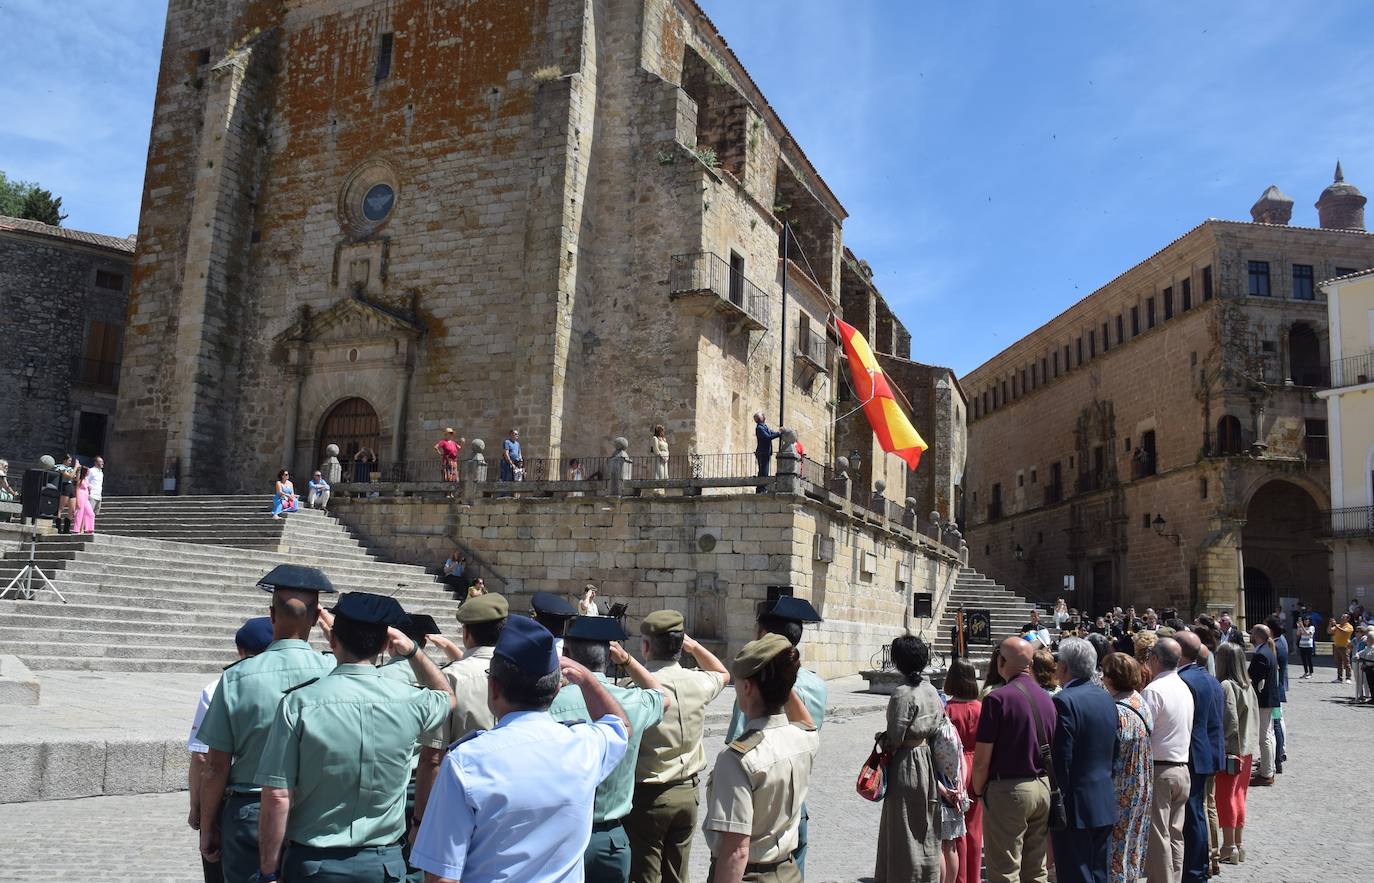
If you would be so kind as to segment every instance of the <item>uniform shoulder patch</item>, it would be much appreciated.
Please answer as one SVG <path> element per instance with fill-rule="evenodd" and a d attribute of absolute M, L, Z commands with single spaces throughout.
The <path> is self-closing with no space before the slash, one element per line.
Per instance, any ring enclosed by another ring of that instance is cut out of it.
<path fill-rule="evenodd" d="M 318 678 L 313 678 L 287 689 L 283 691 L 283 695 L 285 695 L 315 683 L 320 679 Z"/>
<path fill-rule="evenodd" d="M 570 720 L 559 720 L 558 722 L 567 727 L 570 727 L 588 723 L 588 721 L 584 719 L 574 719 Z"/>
<path fill-rule="evenodd" d="M 734 751 L 742 755 L 747 753 L 761 744 L 764 738 L 764 730 L 748 730 L 735 740 L 729 743 L 729 748 Z"/>
<path fill-rule="evenodd" d="M 242 663 L 245 659 L 253 657 L 245 657 L 244 659 L 240 659 L 223 667 L 222 671 L 227 671 Z"/>
<path fill-rule="evenodd" d="M 449 745 L 446 751 L 451 751 L 460 745 L 486 732 L 484 729 L 477 729 L 472 731 Z"/>

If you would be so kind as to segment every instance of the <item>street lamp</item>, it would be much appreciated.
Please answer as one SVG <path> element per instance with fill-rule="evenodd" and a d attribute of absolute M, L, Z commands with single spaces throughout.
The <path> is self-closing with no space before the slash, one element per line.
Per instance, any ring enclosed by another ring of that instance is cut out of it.
<path fill-rule="evenodd" d="M 1181 544 L 1181 538 L 1178 533 L 1166 532 L 1165 528 L 1167 524 L 1166 519 L 1161 514 L 1157 514 L 1151 524 L 1157 534 L 1164 538 L 1172 539 L 1176 546 Z"/>
<path fill-rule="evenodd" d="M 1014 547 L 1014 557 L 1016 561 L 1020 562 L 1024 560 L 1025 555 L 1025 551 L 1019 543 Z"/>
<path fill-rule="evenodd" d="M 34 362 L 31 358 L 27 363 L 23 372 L 25 379 L 26 395 L 31 394 L 31 387 L 32 381 L 36 373 L 37 369 Z"/>
<path fill-rule="evenodd" d="M 849 459 L 852 470 L 856 473 L 860 472 L 861 470 L 862 457 L 860 452 L 856 447 L 851 453 Z"/>

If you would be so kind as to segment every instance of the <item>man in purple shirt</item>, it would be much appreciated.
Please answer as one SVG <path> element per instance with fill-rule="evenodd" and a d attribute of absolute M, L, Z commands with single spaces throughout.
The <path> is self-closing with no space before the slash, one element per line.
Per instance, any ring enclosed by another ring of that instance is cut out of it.
<path fill-rule="evenodd" d="M 1018 636 L 1003 640 L 996 657 L 997 670 L 1007 683 L 986 697 L 979 719 L 970 787 L 973 798 L 984 801 L 984 853 L 989 883 L 1030 883 L 1047 880 L 1046 863 L 1050 793 L 1047 768 L 1041 757 L 1040 746 L 1049 744 L 1057 720 L 1053 699 L 1028 673 L 1036 647 Z"/>

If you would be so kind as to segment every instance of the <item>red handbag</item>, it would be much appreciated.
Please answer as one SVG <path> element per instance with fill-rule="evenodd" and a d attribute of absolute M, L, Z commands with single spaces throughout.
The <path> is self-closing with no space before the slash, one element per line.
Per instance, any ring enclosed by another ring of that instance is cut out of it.
<path fill-rule="evenodd" d="M 887 789 L 886 770 L 891 754 L 881 750 L 881 744 L 875 741 L 875 747 L 861 768 L 856 784 L 856 792 L 866 800 L 877 802 L 883 800 Z"/>

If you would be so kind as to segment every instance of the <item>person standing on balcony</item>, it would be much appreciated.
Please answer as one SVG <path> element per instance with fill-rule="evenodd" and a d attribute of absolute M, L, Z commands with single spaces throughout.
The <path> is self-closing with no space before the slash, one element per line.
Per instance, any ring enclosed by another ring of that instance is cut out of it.
<path fill-rule="evenodd" d="M 94 459 L 93 465 L 87 472 L 87 483 L 89 491 L 89 499 L 95 515 L 99 516 L 103 494 L 104 461 L 102 456 L 97 455 Z"/>
<path fill-rule="evenodd" d="M 451 427 L 444 429 L 444 437 L 433 446 L 435 450 L 441 457 L 441 480 L 448 482 L 457 482 L 459 474 L 459 458 L 465 439 L 455 440 L 455 430 Z"/>
<path fill-rule="evenodd" d="M 770 464 L 773 454 L 773 441 L 780 437 L 781 432 L 770 429 L 766 423 L 766 415 L 762 412 L 758 412 L 754 414 L 756 438 L 756 449 L 755 454 L 758 467 L 758 477 L 767 477 L 770 473 Z M 759 486 L 756 491 L 763 494 L 765 487 Z"/>
<path fill-rule="evenodd" d="M 512 428 L 503 443 L 502 457 L 500 463 L 500 481 L 517 481 L 523 477 L 523 461 L 519 439 L 519 430 Z"/>
<path fill-rule="evenodd" d="M 666 480 L 669 476 L 668 466 L 669 462 L 669 448 L 666 438 L 666 428 L 661 424 L 653 425 L 651 444 L 652 448 L 654 471 L 653 476 L 655 480 Z"/>

